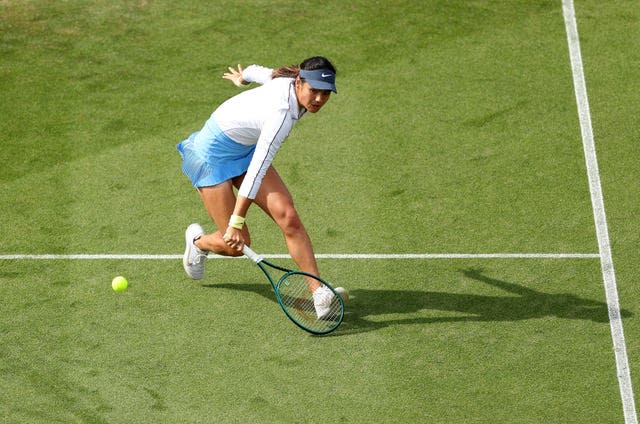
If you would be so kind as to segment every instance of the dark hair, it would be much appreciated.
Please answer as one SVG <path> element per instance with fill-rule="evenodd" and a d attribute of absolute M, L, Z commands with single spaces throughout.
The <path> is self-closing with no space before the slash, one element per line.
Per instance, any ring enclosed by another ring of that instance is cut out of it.
<path fill-rule="evenodd" d="M 323 69 L 331 71 L 335 74 L 336 70 L 332 63 L 326 58 L 321 56 L 316 56 L 304 60 L 300 65 L 300 69 L 309 70 L 314 70 Z"/>
<path fill-rule="evenodd" d="M 315 56 L 304 60 L 300 65 L 295 65 L 283 66 L 272 71 L 272 78 L 284 77 L 293 78 L 298 77 L 300 69 L 309 70 L 326 69 L 332 71 L 335 75 L 336 70 L 332 63 L 327 58 L 320 56 Z"/>

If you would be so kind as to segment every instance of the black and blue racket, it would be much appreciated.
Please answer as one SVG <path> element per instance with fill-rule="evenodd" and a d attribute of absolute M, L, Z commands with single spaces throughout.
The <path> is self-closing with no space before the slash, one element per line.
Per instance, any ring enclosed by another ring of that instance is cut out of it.
<path fill-rule="evenodd" d="M 245 245 L 242 252 L 250 259 L 257 264 L 272 285 L 277 301 L 288 318 L 305 331 L 318 335 L 328 334 L 338 328 L 344 318 L 344 300 L 331 285 L 318 276 L 305 272 L 288 269 L 269 262 Z M 314 301 L 314 294 L 318 289 L 326 295 L 325 299 L 331 299 L 318 310 Z M 266 267 L 285 273 L 276 281 Z"/>

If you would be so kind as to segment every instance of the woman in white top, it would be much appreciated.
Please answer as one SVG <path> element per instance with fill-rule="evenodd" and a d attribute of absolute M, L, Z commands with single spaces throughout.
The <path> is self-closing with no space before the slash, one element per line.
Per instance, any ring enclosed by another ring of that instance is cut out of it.
<path fill-rule="evenodd" d="M 255 203 L 271 217 L 283 232 L 290 255 L 302 271 L 319 275 L 311 241 L 294 206 L 291 195 L 272 164 L 274 157 L 296 122 L 307 112 L 317 113 L 329 99 L 332 92 L 337 92 L 335 84 L 336 69 L 327 58 L 317 56 L 305 60 L 298 66 L 283 67 L 275 70 L 255 65 L 243 69 L 239 64 L 237 69 L 230 68 L 222 77 L 239 86 L 258 82 L 258 87 L 243 92 L 222 103 L 213 113 L 202 129 L 177 145 L 183 160 L 182 169 L 199 193 L 209 215 L 217 226 L 217 231 L 206 235 L 200 224 L 191 224 L 186 231 L 186 246 L 183 263 L 186 272 L 193 279 L 203 279 L 205 258 L 208 252 L 229 256 L 240 256 L 245 243 L 250 245 L 250 235 L 244 220 L 251 203 Z M 325 301 L 330 301 L 331 293 L 328 289 Z M 314 293 L 314 298 L 321 297 L 321 293 Z M 238 191 L 237 198 L 234 193 L 234 186 Z"/>

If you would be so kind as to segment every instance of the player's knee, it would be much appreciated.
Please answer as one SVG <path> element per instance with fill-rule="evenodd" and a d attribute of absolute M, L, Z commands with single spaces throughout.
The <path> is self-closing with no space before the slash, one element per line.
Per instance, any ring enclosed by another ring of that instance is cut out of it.
<path fill-rule="evenodd" d="M 294 234 L 305 230 L 299 216 L 296 211 L 293 207 L 285 209 L 281 215 L 278 219 L 278 224 L 282 230 L 284 234 Z"/>

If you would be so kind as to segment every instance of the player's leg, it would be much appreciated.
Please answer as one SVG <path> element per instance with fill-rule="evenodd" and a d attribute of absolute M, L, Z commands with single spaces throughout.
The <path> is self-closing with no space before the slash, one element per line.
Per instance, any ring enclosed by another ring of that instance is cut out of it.
<path fill-rule="evenodd" d="M 200 279 L 204 277 L 205 267 L 205 262 L 208 252 L 229 256 L 240 256 L 242 253 L 228 246 L 222 238 L 235 204 L 235 196 L 233 192 L 233 186 L 231 181 L 227 181 L 215 186 L 200 188 L 198 190 L 206 210 L 218 229 L 214 232 L 207 235 L 199 224 L 190 224 L 185 233 L 185 252 L 183 256 L 183 266 L 187 274 L 193 279 Z M 243 236 L 247 244 L 251 243 L 248 230 L 246 226 L 243 230 Z"/>
<path fill-rule="evenodd" d="M 295 208 L 291 194 L 274 168 L 270 166 L 262 182 L 261 187 L 255 199 L 255 203 L 271 217 L 282 230 L 290 255 L 302 271 L 319 276 L 318 268 L 310 238 Z M 308 283 L 313 295 L 314 306 L 319 319 L 326 317 L 330 313 L 334 295 L 332 291 L 318 283 L 315 279 L 309 279 Z"/>
<path fill-rule="evenodd" d="M 198 189 L 201 198 L 207 212 L 217 227 L 216 231 L 212 233 L 203 235 L 195 241 L 195 245 L 200 249 L 204 251 L 210 251 L 220 255 L 231 256 L 241 256 L 242 252 L 237 251 L 225 243 L 222 237 L 227 228 L 227 226 L 235 205 L 236 200 L 231 180 L 211 187 L 205 187 Z M 250 236 L 246 224 L 243 230 L 243 237 L 246 244 L 250 244 Z"/>
<path fill-rule="evenodd" d="M 270 167 L 267 171 L 254 202 L 269 215 L 280 228 L 283 233 L 288 250 L 292 258 L 301 270 L 312 274 L 319 275 L 311 241 L 305 228 L 295 208 L 291 194 L 274 168 Z"/>

